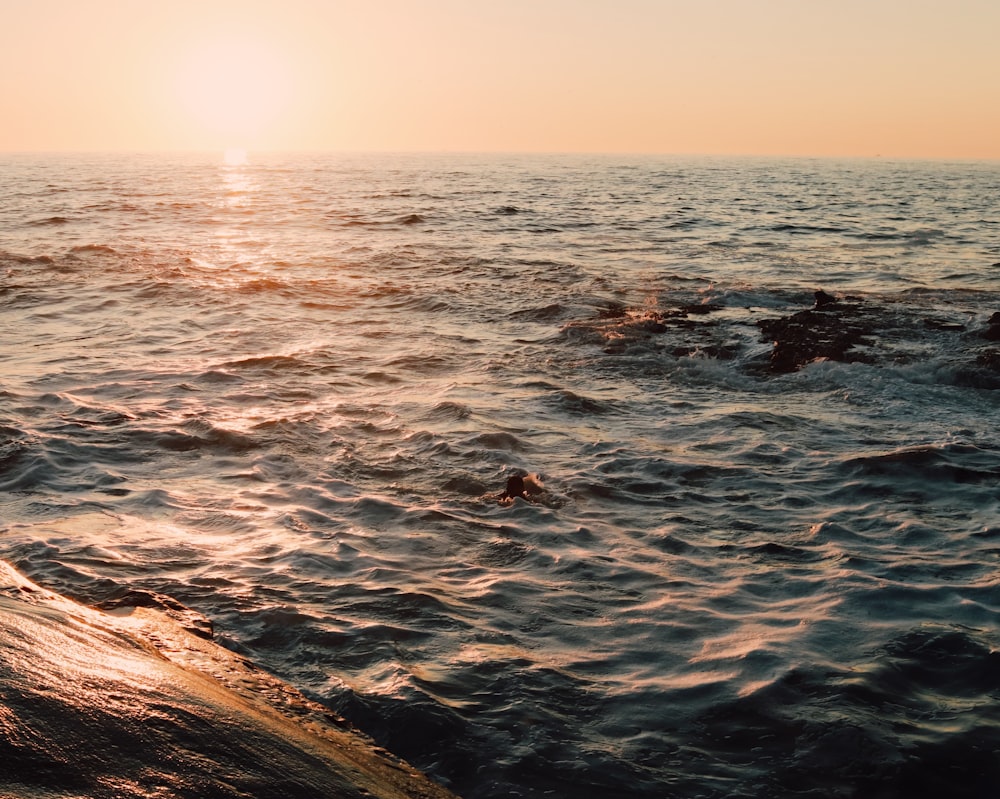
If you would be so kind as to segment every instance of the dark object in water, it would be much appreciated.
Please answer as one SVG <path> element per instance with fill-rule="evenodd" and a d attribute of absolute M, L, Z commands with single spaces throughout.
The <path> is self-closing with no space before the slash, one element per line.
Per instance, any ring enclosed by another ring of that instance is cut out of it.
<path fill-rule="evenodd" d="M 769 368 L 771 372 L 780 373 L 792 372 L 811 362 L 822 359 L 847 362 L 868 360 L 863 354 L 853 351 L 855 345 L 869 343 L 868 337 L 876 331 L 871 312 L 866 312 L 859 306 L 836 302 L 824 304 L 822 311 L 817 308 L 804 310 L 783 318 L 758 321 L 758 325 L 764 335 L 774 341 Z"/>
<path fill-rule="evenodd" d="M 505 490 L 498 498 L 501 503 L 505 503 L 517 497 L 530 501 L 538 501 L 546 496 L 544 485 L 538 475 L 533 473 L 526 475 L 513 475 L 508 478 Z"/>
<path fill-rule="evenodd" d="M 525 498 L 525 482 L 523 477 L 519 475 L 513 475 L 508 479 L 505 490 L 500 496 L 498 500 L 512 499 L 515 497 Z"/>
<path fill-rule="evenodd" d="M 995 341 L 1000 340 L 1000 312 L 994 312 L 988 321 L 988 328 L 981 332 L 980 336 L 988 340 Z"/>
<path fill-rule="evenodd" d="M 818 290 L 814 293 L 815 303 L 814 307 L 818 309 L 828 305 L 835 304 L 837 301 L 835 297 L 822 290 Z"/>
<path fill-rule="evenodd" d="M 930 318 L 924 318 L 924 326 L 931 330 L 950 332 L 961 332 L 965 330 L 966 326 L 962 324 Z"/>

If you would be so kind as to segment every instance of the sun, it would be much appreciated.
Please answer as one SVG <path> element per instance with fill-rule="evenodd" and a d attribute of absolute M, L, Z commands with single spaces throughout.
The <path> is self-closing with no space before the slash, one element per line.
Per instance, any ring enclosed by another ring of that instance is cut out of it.
<path fill-rule="evenodd" d="M 177 71 L 176 88 L 180 109 L 198 138 L 213 148 L 255 148 L 267 139 L 287 111 L 294 89 L 288 59 L 265 41 L 244 35 L 222 34 L 199 42 L 183 55 Z"/>
<path fill-rule="evenodd" d="M 223 162 L 228 167 L 239 167 L 246 166 L 249 162 L 247 151 L 243 148 L 229 147 L 223 152 Z"/>

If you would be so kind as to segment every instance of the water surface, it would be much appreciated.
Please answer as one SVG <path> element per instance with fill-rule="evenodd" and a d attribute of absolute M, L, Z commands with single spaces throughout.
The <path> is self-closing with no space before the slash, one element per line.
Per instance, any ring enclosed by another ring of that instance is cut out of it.
<path fill-rule="evenodd" d="M 89 603 L 133 589 L 168 594 L 212 619 L 219 640 L 346 716 L 384 745 L 467 797 L 985 796 L 1000 778 L 1000 627 L 997 344 L 981 336 L 1000 307 L 1000 229 L 994 212 L 1000 173 L 996 163 L 699 159 L 577 156 L 257 156 L 233 166 L 214 156 L 15 155 L 0 159 L 0 485 L 3 495 L 0 553 L 41 583 Z M 817 288 L 885 311 L 868 363 L 817 362 L 790 374 L 773 375 L 757 322 L 810 307 Z M 509 474 L 539 472 L 548 490 L 539 502 L 495 502 Z"/>

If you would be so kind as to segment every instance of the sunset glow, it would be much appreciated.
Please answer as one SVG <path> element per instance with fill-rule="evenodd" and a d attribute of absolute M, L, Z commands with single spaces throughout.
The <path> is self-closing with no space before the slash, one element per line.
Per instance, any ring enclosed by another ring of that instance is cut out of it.
<path fill-rule="evenodd" d="M 52 0 L 46 3 L 6 3 L 0 39 L 0 150 L 199 150 L 208 149 L 458 151 L 634 152 L 973 158 L 1000 158 L 1000 55 L 993 38 L 1000 25 L 1000 5 L 982 0 L 922 4 L 901 0 L 800 3 L 781 0 L 692 2 L 524 0 L 493 4 L 439 0 L 418 4 L 394 0 L 372 4 L 266 0 L 154 3 Z"/>
<path fill-rule="evenodd" d="M 176 68 L 175 100 L 187 121 L 206 137 L 230 146 L 228 153 L 235 155 L 239 151 L 234 147 L 257 143 L 287 110 L 288 102 L 295 89 L 288 65 L 288 60 L 264 42 L 225 36 L 207 38 L 190 51 L 181 55 Z"/>
<path fill-rule="evenodd" d="M 248 155 L 246 150 L 241 148 L 228 148 L 224 151 L 223 158 L 224 162 L 227 166 L 234 167 L 242 166 L 248 163 Z"/>

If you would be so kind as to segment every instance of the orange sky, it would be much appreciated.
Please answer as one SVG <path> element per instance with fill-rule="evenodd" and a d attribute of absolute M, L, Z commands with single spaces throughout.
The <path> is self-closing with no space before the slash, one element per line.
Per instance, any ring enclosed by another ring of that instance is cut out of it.
<path fill-rule="evenodd" d="M 968 158 L 1000 158 L 1000 2 L 993 0 L 339 0 L 0 0 L 0 150 L 217 150 L 233 147 L 252 149 L 657 152 Z"/>

